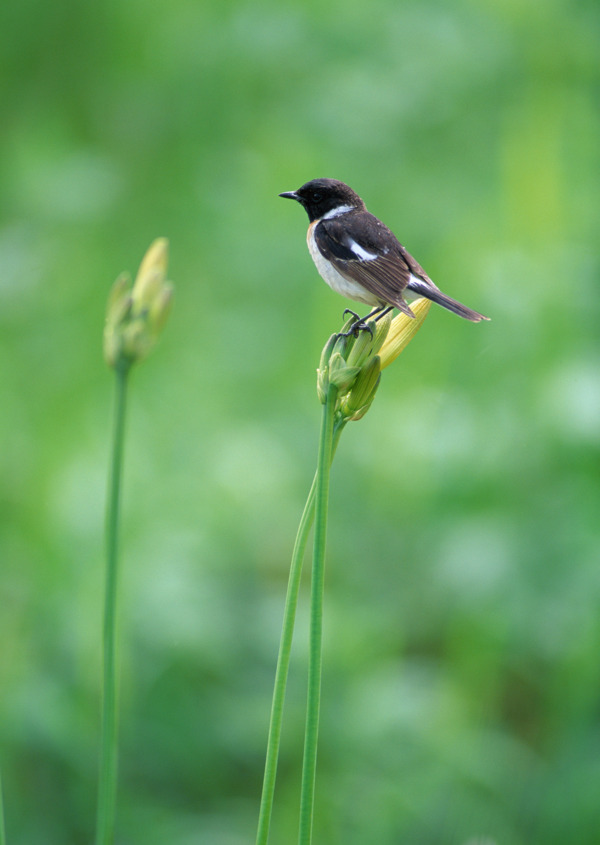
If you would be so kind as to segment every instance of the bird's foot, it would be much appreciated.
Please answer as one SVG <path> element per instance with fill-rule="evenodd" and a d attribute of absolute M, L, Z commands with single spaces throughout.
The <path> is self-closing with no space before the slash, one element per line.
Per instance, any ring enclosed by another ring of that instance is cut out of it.
<path fill-rule="evenodd" d="M 346 332 L 342 332 L 338 333 L 338 336 L 343 337 L 348 337 L 352 335 L 358 338 L 360 331 L 368 331 L 373 338 L 373 332 L 371 327 L 367 324 L 366 320 L 371 316 L 370 314 L 365 318 L 361 318 L 357 313 L 350 309 L 345 309 L 343 313 L 343 318 L 348 314 L 354 317 L 354 321 Z"/>

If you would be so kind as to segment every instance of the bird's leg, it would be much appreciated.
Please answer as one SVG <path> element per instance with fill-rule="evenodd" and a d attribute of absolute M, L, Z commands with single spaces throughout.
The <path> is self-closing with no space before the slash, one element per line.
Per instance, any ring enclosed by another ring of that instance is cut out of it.
<path fill-rule="evenodd" d="M 355 319 L 355 321 L 350 327 L 348 331 L 339 333 L 339 336 L 347 337 L 353 334 L 357 337 L 360 331 L 369 331 L 370 334 L 373 335 L 372 329 L 368 325 L 368 321 L 374 317 L 377 320 L 391 309 L 383 306 L 378 306 L 372 310 L 369 314 L 362 318 L 355 312 L 350 309 L 346 309 L 343 313 L 344 318 L 348 314 L 352 315 Z"/>
<path fill-rule="evenodd" d="M 393 310 L 393 306 L 388 306 L 386 307 L 382 307 L 382 308 L 375 318 L 375 321 L 378 321 L 385 316 L 391 311 Z M 373 312 L 371 313 L 375 313 L 377 312 Z"/>

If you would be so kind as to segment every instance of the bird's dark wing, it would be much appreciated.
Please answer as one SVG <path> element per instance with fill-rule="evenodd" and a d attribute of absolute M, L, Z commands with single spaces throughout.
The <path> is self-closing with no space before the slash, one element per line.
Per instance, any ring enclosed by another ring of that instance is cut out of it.
<path fill-rule="evenodd" d="M 336 218 L 322 220 L 315 228 L 314 236 L 318 248 L 324 257 L 329 260 L 342 276 L 358 283 L 387 305 L 393 305 L 414 317 L 402 295 L 408 283 L 411 272 L 411 268 L 407 260 L 408 256 L 389 229 L 373 216 L 363 212 L 358 220 L 351 214 L 344 215 L 341 220 Z"/>
<path fill-rule="evenodd" d="M 382 304 L 393 305 L 410 316 L 415 316 L 403 298 L 403 292 L 408 287 L 411 292 L 425 297 L 458 315 L 473 322 L 490 319 L 467 307 L 440 291 L 423 269 L 398 241 L 390 230 L 376 218 L 367 212 L 357 210 L 356 214 L 348 213 L 336 218 L 321 220 L 315 229 L 314 235 L 318 249 L 332 264 L 342 276 L 358 283 L 380 300 Z"/>

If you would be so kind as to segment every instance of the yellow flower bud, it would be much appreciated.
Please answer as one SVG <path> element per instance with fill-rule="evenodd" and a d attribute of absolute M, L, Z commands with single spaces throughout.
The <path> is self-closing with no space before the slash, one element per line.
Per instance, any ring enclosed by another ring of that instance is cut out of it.
<path fill-rule="evenodd" d="M 401 312 L 393 319 L 388 333 L 379 353 L 382 370 L 393 362 L 402 352 L 420 328 L 423 323 L 431 305 L 430 301 L 424 298 L 419 298 L 411 304 L 411 309 L 415 315 L 414 320 Z"/>
<path fill-rule="evenodd" d="M 165 281 L 168 255 L 168 241 L 162 237 L 153 242 L 143 259 L 132 289 L 129 274 L 123 274 L 118 277 L 111 290 L 108 301 L 104 337 L 104 357 L 110 367 L 128 366 L 145 357 L 154 345 L 169 313 L 174 287 Z"/>
<path fill-rule="evenodd" d="M 165 280 L 168 260 L 168 240 L 164 238 L 158 238 L 150 246 L 143 258 L 135 280 L 132 292 L 132 296 L 136 310 L 140 309 L 151 304 L 159 293 Z"/>
<path fill-rule="evenodd" d="M 151 304 L 149 314 L 149 321 L 155 334 L 158 335 L 162 329 L 171 311 L 174 289 L 172 283 L 164 282 L 162 288 Z"/>
<path fill-rule="evenodd" d="M 128 309 L 130 309 L 132 304 L 130 292 L 131 282 L 131 278 L 129 274 L 125 272 L 118 277 L 111 288 L 107 304 L 107 321 L 117 323 L 123 319 Z"/>

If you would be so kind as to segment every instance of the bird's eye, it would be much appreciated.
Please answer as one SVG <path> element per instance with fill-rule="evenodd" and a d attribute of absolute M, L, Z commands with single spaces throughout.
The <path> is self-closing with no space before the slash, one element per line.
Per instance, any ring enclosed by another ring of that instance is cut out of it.
<path fill-rule="evenodd" d="M 315 202 L 321 202 L 319 201 L 323 198 L 322 197 L 321 193 L 317 192 L 313 192 L 312 196 L 312 200 Z"/>

